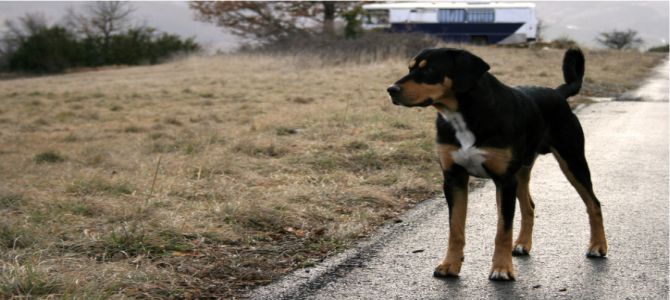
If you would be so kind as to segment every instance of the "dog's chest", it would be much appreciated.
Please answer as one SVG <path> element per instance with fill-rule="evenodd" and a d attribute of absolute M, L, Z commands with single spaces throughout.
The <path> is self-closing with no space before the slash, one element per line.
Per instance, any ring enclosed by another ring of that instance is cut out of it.
<path fill-rule="evenodd" d="M 439 113 L 455 130 L 455 136 L 461 145 L 461 148 L 450 153 L 455 164 L 462 166 L 464 168 L 472 175 L 480 177 L 489 177 L 482 164 L 486 161 L 486 152 L 474 146 L 476 141 L 475 135 L 469 130 L 465 121 L 460 113 L 446 110 Z"/>

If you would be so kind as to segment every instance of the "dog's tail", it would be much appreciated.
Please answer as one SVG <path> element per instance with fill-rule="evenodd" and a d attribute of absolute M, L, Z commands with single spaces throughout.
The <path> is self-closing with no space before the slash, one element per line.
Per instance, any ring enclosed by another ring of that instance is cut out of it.
<path fill-rule="evenodd" d="M 582 52 L 579 48 L 571 48 L 566 51 L 563 61 L 563 66 L 562 66 L 565 83 L 555 89 L 566 98 L 576 95 L 580 91 L 582 84 L 584 73 L 585 58 Z"/>

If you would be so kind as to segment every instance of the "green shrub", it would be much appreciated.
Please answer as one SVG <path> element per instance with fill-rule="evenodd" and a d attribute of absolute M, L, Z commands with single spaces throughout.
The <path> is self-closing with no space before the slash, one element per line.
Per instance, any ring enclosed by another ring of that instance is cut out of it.
<path fill-rule="evenodd" d="M 652 47 L 648 49 L 648 52 L 661 52 L 668 53 L 670 49 L 670 44 L 664 44 L 666 45 L 661 45 Z"/>
<path fill-rule="evenodd" d="M 99 37 L 91 37 L 79 38 L 69 32 L 67 28 L 55 26 L 40 29 L 18 42 L 15 49 L 11 51 L 0 51 L 0 61 L 7 61 L 3 65 L 10 71 L 36 73 L 58 73 L 72 67 L 93 67 L 105 65 L 126 65 L 157 64 L 175 54 L 198 51 L 201 47 L 191 38 L 183 39 L 177 35 L 165 33 L 159 33 L 156 29 L 149 27 L 136 27 L 114 35 L 107 41 Z"/>
<path fill-rule="evenodd" d="M 39 164 L 48 163 L 56 163 L 65 161 L 65 158 L 61 155 L 53 151 L 48 151 L 37 154 L 33 157 L 34 161 Z"/>

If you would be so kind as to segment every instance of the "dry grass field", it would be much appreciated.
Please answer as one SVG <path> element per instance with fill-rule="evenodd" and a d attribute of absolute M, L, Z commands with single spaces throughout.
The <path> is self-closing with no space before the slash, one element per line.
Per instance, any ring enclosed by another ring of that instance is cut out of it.
<path fill-rule="evenodd" d="M 35 297 L 92 299 L 101 298 L 156 298 L 237 297 L 255 285 L 266 284 L 292 269 L 309 266 L 349 245 L 419 201 L 438 194 L 442 175 L 433 153 L 433 121 L 436 113 L 430 109 L 408 109 L 393 106 L 385 95 L 385 87 L 406 72 L 407 58 L 398 58 L 367 64 L 330 64 L 317 58 L 237 55 L 194 57 L 156 66 L 111 69 L 54 76 L 0 81 L 0 298 Z M 552 50 L 469 47 L 491 64 L 491 72 L 507 83 L 556 86 L 563 82 L 560 68 L 563 50 Z M 609 96 L 635 86 L 663 56 L 627 52 L 587 51 L 586 95 Z"/>

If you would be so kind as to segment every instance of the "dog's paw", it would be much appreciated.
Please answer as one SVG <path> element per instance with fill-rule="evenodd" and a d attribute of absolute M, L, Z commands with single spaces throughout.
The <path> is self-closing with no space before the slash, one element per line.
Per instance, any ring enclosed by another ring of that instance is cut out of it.
<path fill-rule="evenodd" d="M 592 258 L 603 258 L 606 256 L 607 252 L 607 246 L 606 242 L 601 244 L 592 244 L 589 248 L 586 254 L 587 257 Z"/>
<path fill-rule="evenodd" d="M 452 264 L 444 262 L 443 263 L 437 266 L 434 271 L 433 276 L 436 277 L 440 278 L 457 277 L 459 276 L 461 264 Z"/>
<path fill-rule="evenodd" d="M 530 249 L 531 248 L 520 243 L 517 243 L 514 247 L 512 253 L 513 256 L 525 256 L 529 255 Z"/>
<path fill-rule="evenodd" d="M 493 268 L 490 274 L 489 278 L 490 280 L 499 281 L 512 281 L 516 280 L 515 275 L 511 267 L 509 268 Z"/>

